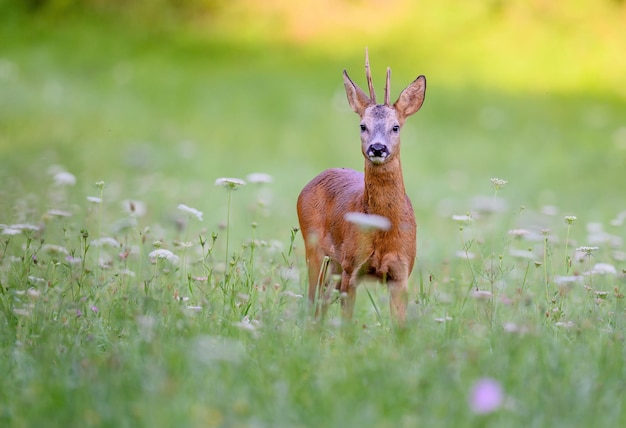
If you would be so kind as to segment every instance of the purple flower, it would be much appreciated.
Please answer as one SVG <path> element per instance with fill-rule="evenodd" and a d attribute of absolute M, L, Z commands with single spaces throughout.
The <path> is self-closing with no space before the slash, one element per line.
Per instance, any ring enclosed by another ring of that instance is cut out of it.
<path fill-rule="evenodd" d="M 477 414 L 487 414 L 495 411 L 502 406 L 504 398 L 503 390 L 501 384 L 496 380 L 489 378 L 483 378 L 474 383 L 471 392 L 470 402 L 469 403 L 472 411 Z"/>
<path fill-rule="evenodd" d="M 99 311 L 98 307 L 94 305 L 89 308 L 95 313 L 97 314 Z"/>

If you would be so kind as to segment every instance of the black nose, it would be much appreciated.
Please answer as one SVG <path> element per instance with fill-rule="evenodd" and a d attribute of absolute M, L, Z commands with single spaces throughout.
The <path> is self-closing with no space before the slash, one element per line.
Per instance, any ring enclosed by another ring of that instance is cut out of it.
<path fill-rule="evenodd" d="M 389 154 L 387 148 L 384 144 L 376 143 L 370 146 L 368 150 L 368 155 L 371 157 L 385 157 Z"/>

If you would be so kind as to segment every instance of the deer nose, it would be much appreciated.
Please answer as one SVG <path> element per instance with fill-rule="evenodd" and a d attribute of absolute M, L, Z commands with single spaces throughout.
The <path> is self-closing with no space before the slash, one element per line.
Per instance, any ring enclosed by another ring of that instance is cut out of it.
<path fill-rule="evenodd" d="M 376 143 L 369 146 L 367 153 L 370 158 L 386 158 L 389 154 L 389 152 L 386 145 L 380 143 Z"/>

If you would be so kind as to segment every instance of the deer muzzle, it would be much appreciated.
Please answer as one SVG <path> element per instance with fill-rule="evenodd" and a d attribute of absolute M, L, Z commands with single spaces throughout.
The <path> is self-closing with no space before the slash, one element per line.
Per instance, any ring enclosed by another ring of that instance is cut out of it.
<path fill-rule="evenodd" d="M 379 143 L 375 143 L 370 145 L 366 152 L 369 159 L 374 163 L 380 163 L 384 162 L 389 155 L 389 151 L 386 145 Z"/>

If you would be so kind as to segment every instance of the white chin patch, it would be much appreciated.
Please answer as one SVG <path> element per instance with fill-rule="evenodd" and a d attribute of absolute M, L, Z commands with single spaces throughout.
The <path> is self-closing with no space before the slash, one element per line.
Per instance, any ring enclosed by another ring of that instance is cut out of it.
<path fill-rule="evenodd" d="M 376 164 L 380 164 L 384 162 L 386 160 L 387 156 L 378 157 L 372 156 L 368 156 L 369 160 L 373 163 Z"/>

